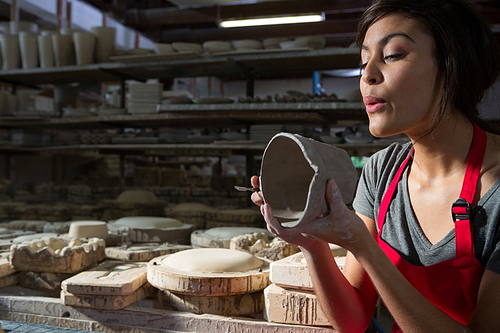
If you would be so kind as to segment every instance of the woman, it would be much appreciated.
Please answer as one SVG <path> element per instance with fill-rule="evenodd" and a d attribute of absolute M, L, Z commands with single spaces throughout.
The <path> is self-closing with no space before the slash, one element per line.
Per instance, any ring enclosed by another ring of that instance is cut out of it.
<path fill-rule="evenodd" d="M 353 206 L 356 212 L 346 209 L 333 179 L 327 182 L 326 195 L 332 214 L 302 223 L 294 228 L 283 228 L 273 216 L 271 207 L 263 202 L 259 193 L 254 193 L 252 199 L 259 205 L 271 232 L 291 243 L 299 245 L 306 259 L 319 301 L 332 326 L 341 332 L 362 332 L 366 330 L 379 296 L 396 320 L 392 331 L 417 332 L 499 332 L 500 326 L 500 137 L 487 129 L 487 124 L 479 119 L 476 104 L 499 74 L 500 55 L 490 30 L 467 1 L 397 0 L 380 0 L 371 5 L 361 18 L 357 41 L 361 49 L 362 69 L 360 84 L 372 134 L 379 137 L 405 133 L 412 141 L 407 144 L 395 144 L 373 155 L 363 170 Z M 339 272 L 327 243 L 337 244 L 349 250 L 344 273 Z M 252 186 L 258 187 L 258 177 L 252 177 Z"/>

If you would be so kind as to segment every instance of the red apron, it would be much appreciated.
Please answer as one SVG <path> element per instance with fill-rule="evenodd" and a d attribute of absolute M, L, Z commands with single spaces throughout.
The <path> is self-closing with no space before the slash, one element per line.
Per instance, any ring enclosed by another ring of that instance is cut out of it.
<path fill-rule="evenodd" d="M 474 252 L 472 221 L 472 205 L 482 164 L 487 141 L 485 132 L 474 124 L 474 134 L 468 160 L 460 197 L 452 206 L 452 214 L 455 224 L 456 257 L 428 266 L 414 266 L 403 260 L 393 248 L 380 238 L 387 211 L 398 183 L 405 168 L 413 153 L 413 151 L 400 167 L 383 198 L 377 221 L 379 229 L 378 238 L 378 243 L 389 258 L 410 283 L 425 297 L 436 306 L 451 317 L 465 325 L 469 323 L 476 306 L 478 290 L 484 269 L 483 265 L 476 259 Z M 395 322 L 392 332 L 402 332 Z"/>

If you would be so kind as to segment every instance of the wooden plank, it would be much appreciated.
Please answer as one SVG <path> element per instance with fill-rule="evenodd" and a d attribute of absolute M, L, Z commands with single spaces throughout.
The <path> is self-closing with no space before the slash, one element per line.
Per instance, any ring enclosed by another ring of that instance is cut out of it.
<path fill-rule="evenodd" d="M 158 302 L 147 299 L 142 300 L 124 309 L 112 310 L 99 310 L 73 307 L 64 305 L 60 299 L 47 297 L 21 296 L 17 295 L 10 295 L 0 294 L 0 319 L 70 328 L 99 332 L 120 333 L 130 333 L 186 332 L 210 333 L 215 332 L 234 332 L 257 333 L 271 332 L 276 333 L 332 333 L 336 331 L 330 328 L 274 323 L 257 318 L 213 315 L 207 314 L 200 315 L 187 312 L 174 311 L 158 308 Z"/>
<path fill-rule="evenodd" d="M 74 294 L 99 295 L 129 295 L 144 285 L 147 281 L 147 263 L 143 262 L 128 262 L 108 260 L 89 270 L 80 273 L 63 281 L 61 286 L 64 291 Z"/>

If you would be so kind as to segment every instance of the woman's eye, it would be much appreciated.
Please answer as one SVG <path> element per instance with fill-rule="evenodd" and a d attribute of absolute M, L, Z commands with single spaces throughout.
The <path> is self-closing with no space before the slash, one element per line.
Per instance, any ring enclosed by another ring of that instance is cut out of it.
<path fill-rule="evenodd" d="M 404 55 L 402 54 L 391 54 L 389 55 L 384 57 L 384 59 L 389 60 L 395 60 L 403 58 Z"/>

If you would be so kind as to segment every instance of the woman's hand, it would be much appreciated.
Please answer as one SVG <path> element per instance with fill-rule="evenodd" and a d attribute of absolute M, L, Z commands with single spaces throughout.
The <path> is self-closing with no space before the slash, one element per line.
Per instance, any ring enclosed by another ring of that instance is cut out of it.
<path fill-rule="evenodd" d="M 286 241 L 306 248 L 314 244 L 314 240 L 319 241 L 336 244 L 349 250 L 356 246 L 364 236 L 372 237 L 362 220 L 346 207 L 344 203 L 340 192 L 336 185 L 335 181 L 332 179 L 327 182 L 326 189 L 326 199 L 330 209 L 330 214 L 324 217 L 318 217 L 311 220 L 304 220 L 295 227 L 283 227 L 272 213 L 272 209 L 268 204 L 264 204 L 260 193 L 254 193 L 251 198 L 255 203 L 261 206 L 261 211 L 264 217 L 270 232 Z M 258 177 L 254 176 L 252 179 L 252 186 L 258 187 Z"/>
<path fill-rule="evenodd" d="M 308 247 L 312 245 L 315 241 L 300 234 L 283 234 L 276 230 L 277 229 L 282 228 L 278 220 L 274 216 L 271 209 L 270 205 L 264 203 L 263 198 L 260 192 L 261 191 L 252 193 L 251 198 L 256 205 L 260 206 L 261 212 L 264 217 L 267 224 L 268 230 L 274 235 L 281 238 L 285 241 L 289 243 L 297 245 L 303 247 Z M 253 188 L 259 188 L 259 176 L 251 176 L 251 184 Z"/>

